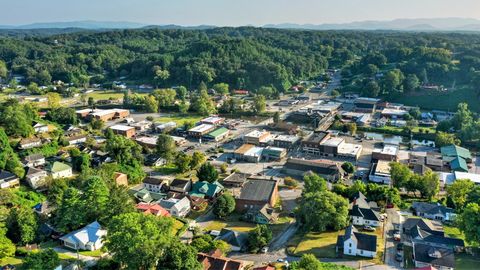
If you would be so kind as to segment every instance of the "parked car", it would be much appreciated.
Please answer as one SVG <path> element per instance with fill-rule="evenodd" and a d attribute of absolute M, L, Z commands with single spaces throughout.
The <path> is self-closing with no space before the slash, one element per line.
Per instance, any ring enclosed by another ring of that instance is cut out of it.
<path fill-rule="evenodd" d="M 263 253 L 267 253 L 268 251 L 268 246 L 266 246 L 262 248 L 261 251 Z"/>
<path fill-rule="evenodd" d="M 403 256 L 402 255 L 397 253 L 395 257 L 395 260 L 398 262 L 402 262 L 403 258 Z"/>
<path fill-rule="evenodd" d="M 394 204 L 392 203 L 388 203 L 386 206 L 386 208 L 390 209 L 393 208 L 394 208 Z"/>
<path fill-rule="evenodd" d="M 374 232 L 375 230 L 375 228 L 371 226 L 365 226 L 364 225 L 363 230 L 371 232 Z"/>
<path fill-rule="evenodd" d="M 397 246 L 397 250 L 399 251 L 403 251 L 404 245 L 403 243 L 398 243 Z"/>
<path fill-rule="evenodd" d="M 399 232 L 395 232 L 397 233 L 394 233 L 393 237 L 395 241 L 400 241 L 401 240 L 401 236 Z"/>

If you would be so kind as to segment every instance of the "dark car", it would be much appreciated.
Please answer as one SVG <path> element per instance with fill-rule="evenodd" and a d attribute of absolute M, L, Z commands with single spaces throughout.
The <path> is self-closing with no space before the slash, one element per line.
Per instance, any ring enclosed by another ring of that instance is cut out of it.
<path fill-rule="evenodd" d="M 404 244 L 402 243 L 398 243 L 397 245 L 397 249 L 398 251 L 402 251 L 404 247 Z"/>
<path fill-rule="evenodd" d="M 375 228 L 371 226 L 364 226 L 363 229 L 365 231 L 374 232 L 375 230 Z"/>
<path fill-rule="evenodd" d="M 395 257 L 395 260 L 398 262 L 402 262 L 403 258 L 402 254 L 397 253 Z"/>

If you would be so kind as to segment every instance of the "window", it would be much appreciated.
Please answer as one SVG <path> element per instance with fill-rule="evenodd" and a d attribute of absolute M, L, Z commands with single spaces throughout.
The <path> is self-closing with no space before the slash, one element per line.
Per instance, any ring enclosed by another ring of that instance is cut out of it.
<path fill-rule="evenodd" d="M 363 255 L 363 250 L 361 250 L 360 253 L 361 254 Z"/>
<path fill-rule="evenodd" d="M 349 250 L 349 254 L 352 254 L 352 250 L 350 248 Z"/>
<path fill-rule="evenodd" d="M 353 244 L 349 243 L 349 247 L 352 247 L 352 245 Z"/>

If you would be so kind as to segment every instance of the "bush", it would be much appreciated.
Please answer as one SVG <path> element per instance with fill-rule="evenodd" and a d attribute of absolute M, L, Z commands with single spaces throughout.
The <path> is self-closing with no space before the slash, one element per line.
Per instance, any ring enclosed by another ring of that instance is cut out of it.
<path fill-rule="evenodd" d="M 296 188 L 298 185 L 298 181 L 290 177 L 285 177 L 284 182 L 285 185 L 290 188 Z"/>

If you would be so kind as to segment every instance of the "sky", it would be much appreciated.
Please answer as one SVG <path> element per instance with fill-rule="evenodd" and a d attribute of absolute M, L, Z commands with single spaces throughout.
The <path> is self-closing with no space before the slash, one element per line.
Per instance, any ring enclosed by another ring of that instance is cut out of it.
<path fill-rule="evenodd" d="M 40 22 L 60 22 L 85 20 L 108 21 L 125 21 L 160 25 L 167 24 L 190 25 L 206 25 L 229 26 L 254 25 L 258 26 L 273 23 L 292 23 L 305 24 L 340 23 L 369 20 L 390 20 L 400 18 L 436 18 L 455 17 L 480 19 L 480 0 L 475 0 L 0 0 L 0 25 L 19 25 Z"/>

